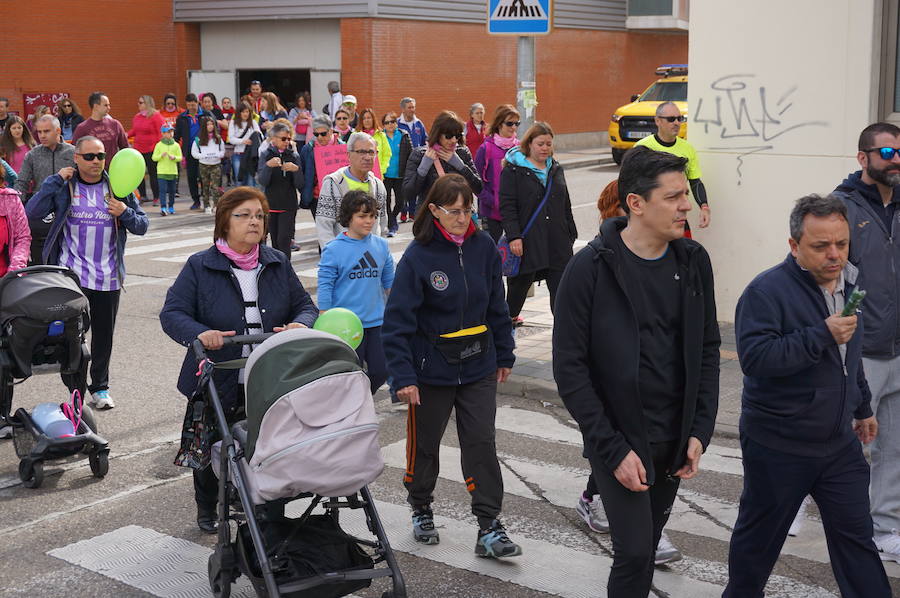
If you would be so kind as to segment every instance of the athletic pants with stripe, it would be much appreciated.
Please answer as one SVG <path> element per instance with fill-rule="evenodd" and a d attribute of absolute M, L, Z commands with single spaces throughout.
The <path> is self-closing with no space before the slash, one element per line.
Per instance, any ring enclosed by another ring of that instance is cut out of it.
<path fill-rule="evenodd" d="M 434 499 L 433 494 L 439 472 L 439 447 L 452 410 L 455 409 L 463 475 L 468 490 L 472 498 L 472 510 L 482 529 L 488 528 L 492 520 L 498 517 L 502 506 L 503 486 L 495 441 L 496 389 L 496 374 L 492 374 L 480 380 L 457 386 L 434 386 L 422 383 L 418 384 L 421 405 L 409 405 L 407 424 L 407 470 L 403 482 L 409 493 L 408 502 L 415 508 L 430 505 Z"/>

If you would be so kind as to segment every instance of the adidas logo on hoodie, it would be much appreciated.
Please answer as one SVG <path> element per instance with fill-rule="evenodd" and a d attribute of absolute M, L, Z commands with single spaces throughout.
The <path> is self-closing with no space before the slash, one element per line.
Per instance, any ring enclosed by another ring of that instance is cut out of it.
<path fill-rule="evenodd" d="M 349 279 L 374 278 L 379 278 L 379 271 L 377 263 L 369 251 L 365 251 L 364 255 L 355 266 L 354 265 L 349 274 Z"/>

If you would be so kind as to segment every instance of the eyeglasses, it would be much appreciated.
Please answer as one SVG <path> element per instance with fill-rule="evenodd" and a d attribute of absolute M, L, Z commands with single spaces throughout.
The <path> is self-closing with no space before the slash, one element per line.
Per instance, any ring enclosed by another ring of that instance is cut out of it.
<path fill-rule="evenodd" d="M 516 127 L 520 126 L 521 122 L 522 121 L 504 121 L 504 123 L 503 124 L 509 127 Z"/>
<path fill-rule="evenodd" d="M 462 209 L 464 210 L 456 209 L 448 210 L 441 206 L 436 206 L 441 210 L 447 215 L 457 219 L 461 216 L 465 216 L 466 218 L 470 218 L 475 210 L 471 209 Z"/>
<path fill-rule="evenodd" d="M 880 148 L 874 148 L 863 150 L 862 151 L 867 153 L 872 152 L 878 152 L 881 158 L 887 161 L 893 159 L 895 154 L 900 156 L 900 149 L 896 148 L 888 147 L 882 147 Z"/>
<path fill-rule="evenodd" d="M 265 213 L 259 213 L 253 214 L 245 212 L 243 213 L 232 213 L 232 217 L 240 221 L 244 221 L 252 218 L 258 221 L 263 221 L 265 218 Z"/>
<path fill-rule="evenodd" d="M 99 152 L 97 153 L 80 153 L 76 155 L 80 156 L 84 160 L 90 162 L 97 160 L 101 161 L 105 160 L 106 154 L 105 152 Z"/>
<path fill-rule="evenodd" d="M 396 124 L 397 122 L 397 120 L 386 120 L 388 121 L 383 121 L 383 125 Z"/>
<path fill-rule="evenodd" d="M 288 137 L 279 137 L 278 139 L 283 142 L 290 142 L 292 138 Z"/>
<path fill-rule="evenodd" d="M 355 153 L 370 157 L 375 155 L 377 151 L 373 150 L 349 150 L 351 153 Z"/>
<path fill-rule="evenodd" d="M 322 132 L 315 132 L 312 134 L 316 137 L 325 137 L 329 136 L 330 132 L 329 131 L 326 131 Z"/>
<path fill-rule="evenodd" d="M 679 116 L 662 116 L 656 117 L 671 123 L 677 122 L 682 123 L 687 120 L 685 116 L 681 115 Z"/>

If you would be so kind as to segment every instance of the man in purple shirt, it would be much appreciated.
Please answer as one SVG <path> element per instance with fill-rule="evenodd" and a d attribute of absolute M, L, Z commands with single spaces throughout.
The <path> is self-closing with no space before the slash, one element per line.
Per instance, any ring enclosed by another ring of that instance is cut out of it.
<path fill-rule="evenodd" d="M 80 138 L 87 136 L 94 136 L 103 143 L 106 155 L 105 166 L 106 171 L 117 151 L 129 147 L 126 132 L 119 121 L 109 116 L 110 106 L 109 98 L 103 93 L 98 91 L 91 94 L 88 99 L 88 103 L 91 110 L 91 115 L 76 127 L 73 136 L 73 143 L 77 143 Z"/>
<path fill-rule="evenodd" d="M 56 214 L 43 249 L 43 263 L 70 267 L 79 277 L 81 287 L 90 304 L 91 327 L 90 404 L 96 408 L 107 409 L 114 407 L 109 391 L 109 370 L 114 329 L 122 284 L 125 276 L 124 249 L 128 233 L 144 235 L 150 222 L 133 193 L 122 199 L 113 196 L 104 167 L 107 156 L 102 142 L 92 135 L 78 139 L 75 148 L 75 167 L 66 167 L 45 180 L 37 194 L 29 200 L 25 210 L 31 219 L 40 219 L 52 212 Z"/>

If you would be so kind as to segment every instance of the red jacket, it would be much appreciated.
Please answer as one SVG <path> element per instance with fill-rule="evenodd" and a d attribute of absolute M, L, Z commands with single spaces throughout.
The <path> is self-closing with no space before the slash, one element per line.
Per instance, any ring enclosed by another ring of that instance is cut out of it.
<path fill-rule="evenodd" d="M 26 267 L 30 254 L 31 234 L 28 221 L 20 195 L 14 189 L 3 187 L 0 190 L 0 216 L 6 220 L 8 232 L 8 241 L 5 253 L 8 264 L 8 270 L 16 270 Z"/>
<path fill-rule="evenodd" d="M 140 153 L 151 153 L 161 138 L 161 127 L 165 124 L 165 120 L 159 111 L 155 111 L 153 115 L 149 118 L 141 111 L 134 116 L 132 129 L 127 132 L 127 137 L 134 137 L 133 147 Z"/>
<path fill-rule="evenodd" d="M 475 156 L 479 148 L 485 140 L 485 133 L 488 127 L 487 122 L 483 121 L 480 130 L 478 128 L 474 123 L 473 119 L 470 118 L 465 127 L 465 144 L 469 149 L 472 156 Z"/>

